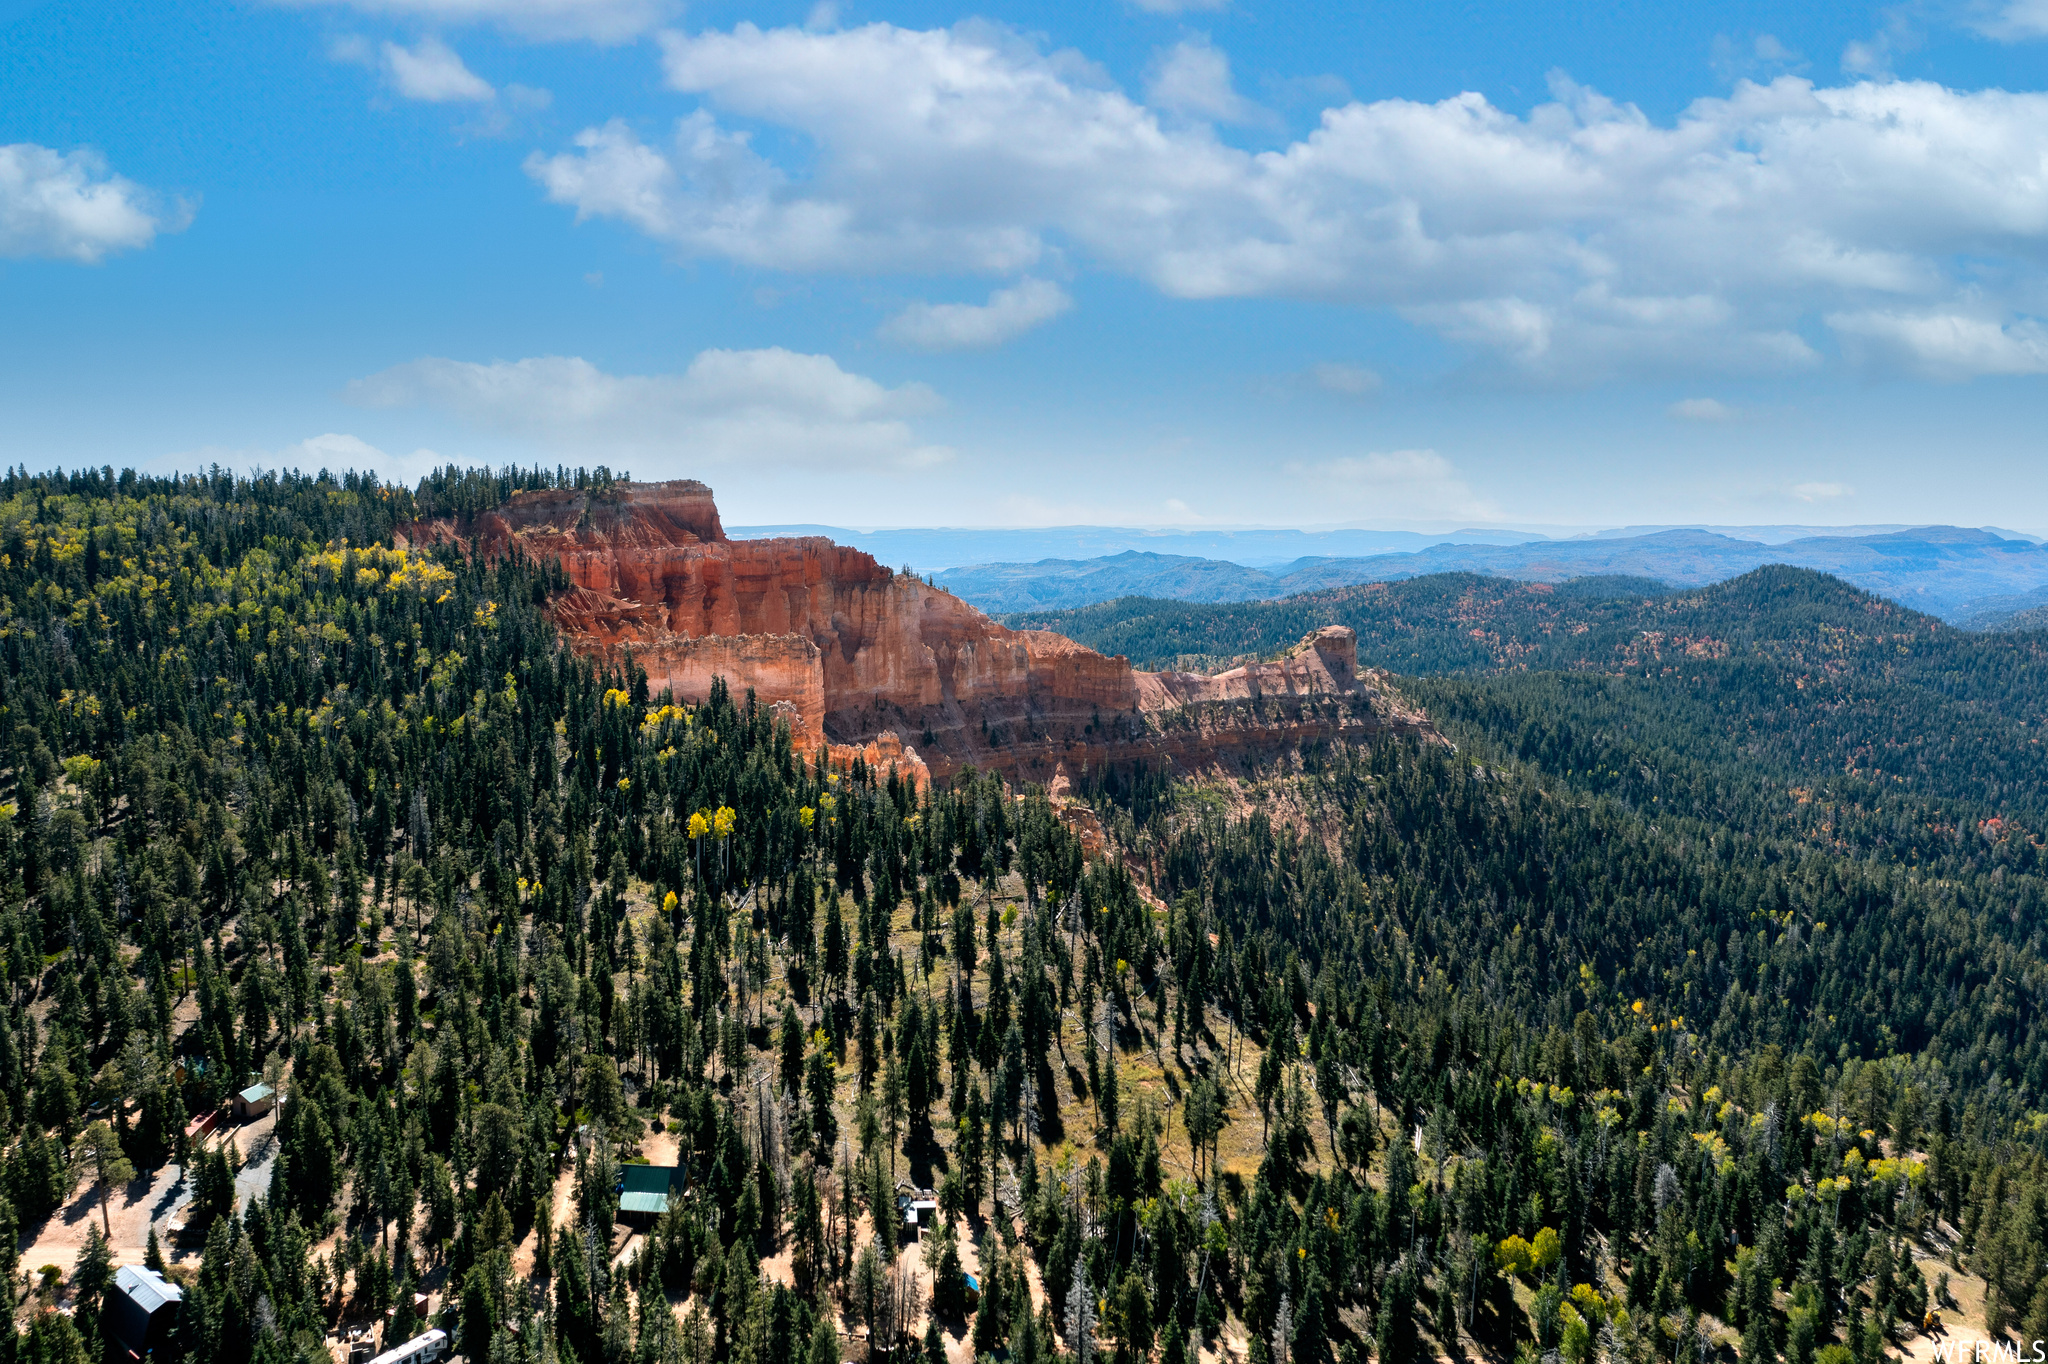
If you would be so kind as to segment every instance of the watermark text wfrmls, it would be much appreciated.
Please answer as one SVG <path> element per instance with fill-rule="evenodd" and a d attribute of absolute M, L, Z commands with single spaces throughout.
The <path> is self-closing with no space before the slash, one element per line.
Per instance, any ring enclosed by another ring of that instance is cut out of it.
<path fill-rule="evenodd" d="M 2029 1345 L 2025 1343 L 1980 1338 L 1973 1341 L 1937 1341 L 1933 1347 L 1936 1358 L 1944 1364 L 2043 1364 L 2048 1361 L 2048 1341 L 2036 1340 Z"/>

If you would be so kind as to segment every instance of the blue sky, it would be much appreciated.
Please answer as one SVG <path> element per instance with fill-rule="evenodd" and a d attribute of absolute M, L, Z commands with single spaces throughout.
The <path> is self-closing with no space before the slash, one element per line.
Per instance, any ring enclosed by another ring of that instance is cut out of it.
<path fill-rule="evenodd" d="M 0 461 L 30 464 L 371 466 L 407 478 L 434 461 L 586 463 L 710 481 L 732 523 L 1369 525 L 1950 522 L 2048 530 L 2040 435 L 2048 344 L 2048 0 L 1912 5 L 1338 5 L 1099 0 L 1086 4 L 676 4 L 658 0 L 348 0 L 134 7 L 0 1 Z"/>

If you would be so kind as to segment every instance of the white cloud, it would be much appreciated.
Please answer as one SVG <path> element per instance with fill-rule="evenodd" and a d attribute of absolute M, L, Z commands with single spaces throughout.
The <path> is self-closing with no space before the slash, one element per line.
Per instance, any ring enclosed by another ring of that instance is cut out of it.
<path fill-rule="evenodd" d="M 1498 521 L 1503 515 L 1495 504 L 1478 496 L 1454 465 L 1434 450 L 1412 449 L 1337 458 L 1322 462 L 1289 464 L 1286 471 L 1320 485 L 1324 495 L 1348 505 L 1361 515 L 1407 517 L 1448 517 Z"/>
<path fill-rule="evenodd" d="M 392 455 L 350 433 L 325 433 L 286 447 L 274 456 L 275 463 L 309 473 L 325 469 L 337 474 L 348 470 L 373 471 L 385 482 L 413 483 L 447 461 L 432 449 L 418 448 L 409 455 Z M 251 466 L 269 464 L 271 459 L 256 459 Z"/>
<path fill-rule="evenodd" d="M 1348 397 L 1366 397 L 1378 392 L 1382 386 L 1381 376 L 1371 369 L 1353 364 L 1337 362 L 1326 362 L 1313 365 L 1309 371 L 1309 378 L 1324 391 Z"/>
<path fill-rule="evenodd" d="M 1186 118 L 1225 123 L 1269 122 L 1269 113 L 1241 97 L 1234 87 L 1228 57 L 1201 34 L 1182 40 L 1159 55 L 1150 70 L 1145 91 L 1151 107 Z"/>
<path fill-rule="evenodd" d="M 2007 292 L 1980 305 L 2013 325 L 2047 284 L 2048 186 L 2038 150 L 2048 135 L 2048 94 L 1957 90 L 1911 81 L 1821 87 L 1789 75 L 1693 103 L 1669 126 L 1557 77 L 1552 101 L 1518 117 L 1471 93 L 1433 103 L 1394 99 L 1329 107 L 1308 136 L 1266 153 L 1227 146 L 1205 124 L 1171 124 L 1073 53 L 1052 53 L 987 24 L 918 32 L 879 23 L 832 33 L 741 26 L 662 39 L 668 83 L 704 106 L 652 144 L 620 122 L 587 129 L 566 152 L 530 157 L 527 169 L 550 197 L 588 216 L 616 218 L 680 251 L 789 271 L 1023 273 L 1054 254 L 1137 276 L 1178 298 L 1290 297 L 1388 309 L 1540 377 L 1577 381 L 1622 370 L 1768 372 L 1823 363 L 1806 336 L 1825 315 L 1951 306 L 1983 277 Z M 727 118 L 774 130 L 772 155 Z"/>
<path fill-rule="evenodd" d="M 389 40 L 374 48 L 362 35 L 340 35 L 329 44 L 329 55 L 333 61 L 358 65 L 379 73 L 398 97 L 422 102 L 478 105 L 472 118 L 460 126 L 467 134 L 500 137 L 512 131 L 522 115 L 538 114 L 553 105 L 552 91 L 511 82 L 500 91 L 467 67 L 460 55 L 438 37 L 430 34 L 410 48 Z"/>
<path fill-rule="evenodd" d="M 2013 42 L 2033 40 L 2048 36 L 2048 0 L 2010 0 L 1993 13 L 1979 19 L 1975 26 L 1981 32 L 2000 41 Z"/>
<path fill-rule="evenodd" d="M 680 11 L 680 0 L 272 0 L 277 4 L 294 8 L 341 6 L 360 13 L 445 26 L 487 24 L 534 41 L 588 40 L 602 44 L 622 43 L 652 31 Z"/>
<path fill-rule="evenodd" d="M 217 466 L 237 471 L 296 470 L 310 475 L 324 469 L 336 474 L 351 470 L 374 472 L 385 482 L 411 485 L 434 469 L 456 461 L 424 447 L 407 454 L 392 454 L 351 433 L 328 432 L 278 447 L 204 445 L 166 453 L 146 461 L 142 466 L 146 472 L 170 473 Z"/>
<path fill-rule="evenodd" d="M 1191 12 L 1220 10 L 1226 7 L 1230 0 L 1130 0 L 1138 9 L 1155 14 L 1174 15 Z"/>
<path fill-rule="evenodd" d="M 1763 32 L 1744 44 L 1726 35 L 1718 35 L 1712 42 L 1710 65 L 1719 78 L 1731 84 L 1739 78 L 1767 78 L 1788 70 L 1799 71 L 1807 67 L 1802 54 L 1790 48 L 1774 35 Z"/>
<path fill-rule="evenodd" d="M 1028 278 L 1011 287 L 994 291 L 986 305 L 914 303 L 884 323 L 878 334 L 884 339 L 914 349 L 939 351 L 996 347 L 1068 311 L 1073 306 L 1070 296 L 1054 282 Z"/>
<path fill-rule="evenodd" d="M 1712 423 L 1730 421 L 1737 415 L 1736 411 L 1717 399 L 1701 397 L 1684 399 L 1673 403 L 1667 411 L 1672 418 L 1689 422 Z"/>
<path fill-rule="evenodd" d="M 1914 51 L 1920 46 L 1922 38 L 1912 21 L 1912 15 L 1906 6 L 1896 6 L 1881 12 L 1883 27 L 1868 40 L 1852 40 L 1846 44 L 1840 61 L 1841 69 L 1847 74 L 1883 81 L 1891 79 L 1894 59 L 1898 54 Z"/>
<path fill-rule="evenodd" d="M 491 85 L 469 69 L 459 55 L 438 38 L 429 35 L 411 50 L 388 40 L 381 47 L 382 63 L 394 89 L 404 98 L 427 102 L 488 102 L 495 98 L 496 92 Z"/>
<path fill-rule="evenodd" d="M 1787 46 L 1772 34 L 1765 33 L 1760 35 L 1754 40 L 1753 50 L 1757 59 L 1764 62 L 1781 64 L 1799 61 L 1799 54 Z"/>
<path fill-rule="evenodd" d="M 2013 322 L 1962 310 L 1941 309 L 1917 312 L 1878 310 L 1829 315 L 1827 322 L 1842 338 L 1846 349 L 1872 363 L 1898 368 L 1933 378 L 1955 380 L 1978 375 L 2012 375 L 2048 373 L 2048 332 L 2039 321 L 2029 319 Z"/>
<path fill-rule="evenodd" d="M 646 473 L 652 464 L 752 460 L 819 469 L 924 467 L 951 458 L 949 449 L 918 441 L 907 419 L 937 407 L 936 395 L 919 383 L 889 388 L 868 377 L 842 370 L 832 358 L 775 348 L 749 351 L 706 350 L 681 375 L 611 375 L 578 357 L 541 357 L 484 364 L 429 357 L 403 364 L 349 384 L 348 400 L 372 408 L 427 408 L 446 412 L 488 431 L 534 440 L 552 449 L 635 461 L 632 466 Z"/>
<path fill-rule="evenodd" d="M 43 257 L 93 264 L 112 252 L 149 246 L 159 232 L 180 231 L 190 220 L 190 209 L 183 205 L 167 210 L 157 205 L 154 196 L 133 182 L 109 171 L 102 157 L 89 149 L 63 153 L 34 144 L 0 145 L 0 257 Z"/>
<path fill-rule="evenodd" d="M 1835 500 L 1853 495 L 1854 489 L 1840 482 L 1806 482 L 1794 486 L 1791 491 L 1795 498 L 1807 503 Z"/>
<path fill-rule="evenodd" d="M 1842 69 L 1846 74 L 1884 79 L 1891 75 L 1891 55 L 1888 44 L 1880 37 L 1869 40 L 1851 40 L 1846 43 L 1839 62 Z"/>

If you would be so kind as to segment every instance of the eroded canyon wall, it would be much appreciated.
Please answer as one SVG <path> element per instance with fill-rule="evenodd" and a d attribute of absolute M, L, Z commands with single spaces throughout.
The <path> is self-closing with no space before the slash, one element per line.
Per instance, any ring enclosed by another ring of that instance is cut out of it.
<path fill-rule="evenodd" d="M 709 487 L 694 481 L 616 485 L 600 495 L 568 490 L 526 492 L 465 524 L 431 522 L 408 528 L 408 540 L 467 542 L 492 557 L 515 550 L 537 560 L 558 559 L 576 586 L 550 603 L 550 613 L 575 647 L 617 662 L 629 648 L 653 690 L 700 701 L 718 675 L 735 691 L 790 706 L 799 745 L 869 749 L 942 778 L 964 765 L 996 766 L 1024 779 L 1049 780 L 1057 767 L 1146 759 L 1195 769 L 1219 761 L 1248 762 L 1306 742 L 1427 726 L 1371 674 L 1359 672 L 1351 631 L 1336 626 L 1313 634 L 1286 658 L 1215 675 L 1137 673 L 1123 657 L 1105 657 L 1051 632 L 1012 630 L 952 595 L 819 536 L 736 541 L 725 537 Z"/>

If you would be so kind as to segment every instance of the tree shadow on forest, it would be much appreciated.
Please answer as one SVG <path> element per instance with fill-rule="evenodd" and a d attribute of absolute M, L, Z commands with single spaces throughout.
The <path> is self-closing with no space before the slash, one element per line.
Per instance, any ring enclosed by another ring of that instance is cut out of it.
<path fill-rule="evenodd" d="M 949 1167 L 947 1155 L 931 1131 L 914 1132 L 904 1146 L 910 1182 L 919 1189 L 936 1189 L 938 1171 Z"/>
<path fill-rule="evenodd" d="M 1056 1097 L 1056 1082 L 1049 1059 L 1041 1058 L 1034 1084 L 1035 1091 L 1034 1100 L 1037 1111 L 1037 1137 L 1044 1145 L 1055 1146 L 1064 1140 L 1065 1128 Z"/>
<path fill-rule="evenodd" d="M 62 1208 L 59 1215 L 63 1224 L 68 1227 L 76 1225 L 90 1215 L 97 1209 L 99 1201 L 104 1195 L 104 1189 L 95 1182 L 86 1196 L 76 1199 Z"/>
<path fill-rule="evenodd" d="M 188 1178 L 187 1171 L 181 1167 L 178 1177 L 169 1183 L 151 1211 L 150 1218 L 152 1223 L 160 1221 L 171 1213 L 188 1194 Z"/>

